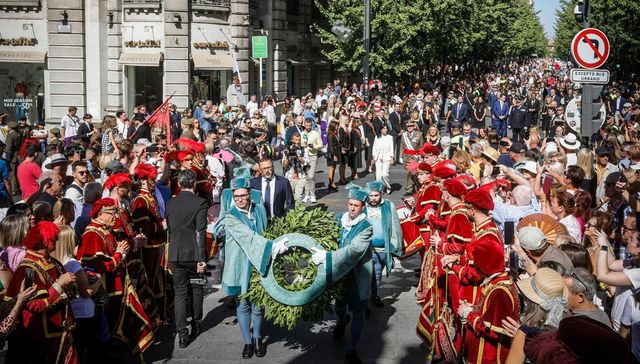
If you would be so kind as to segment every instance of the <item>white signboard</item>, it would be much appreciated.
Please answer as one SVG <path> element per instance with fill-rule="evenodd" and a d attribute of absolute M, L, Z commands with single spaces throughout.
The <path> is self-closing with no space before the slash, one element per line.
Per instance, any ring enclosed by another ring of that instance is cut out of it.
<path fill-rule="evenodd" d="M 609 78 L 610 74 L 608 70 L 602 70 L 598 69 L 594 70 L 575 68 L 571 70 L 570 77 L 571 81 L 575 83 L 594 84 L 606 84 L 609 82 Z"/>

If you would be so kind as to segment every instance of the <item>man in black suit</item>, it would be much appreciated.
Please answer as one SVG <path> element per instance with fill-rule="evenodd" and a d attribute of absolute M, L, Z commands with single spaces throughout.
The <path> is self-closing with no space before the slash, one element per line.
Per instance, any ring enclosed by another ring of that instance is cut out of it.
<path fill-rule="evenodd" d="M 133 117 L 133 121 L 136 125 L 134 131 L 129 133 L 131 139 L 133 143 L 137 143 L 139 139 L 145 139 L 152 142 L 151 131 L 149 125 L 145 121 L 143 114 L 137 114 Z"/>
<path fill-rule="evenodd" d="M 83 121 L 78 128 L 77 132 L 77 136 L 81 139 L 85 147 L 89 146 L 90 138 L 94 131 L 94 127 L 92 123 L 92 114 L 85 114 L 83 117 Z"/>
<path fill-rule="evenodd" d="M 468 121 L 469 115 L 469 109 L 468 105 L 464 102 L 464 97 L 461 93 L 457 98 L 457 103 L 453 107 L 452 114 L 452 118 L 453 122 L 457 122 L 461 125 Z"/>
<path fill-rule="evenodd" d="M 400 161 L 401 153 L 400 144 L 401 146 L 401 135 L 404 128 L 403 120 L 399 103 L 394 103 L 394 111 L 389 114 L 389 121 L 391 125 L 390 133 L 394 138 L 394 164 Z"/>
<path fill-rule="evenodd" d="M 268 218 L 277 217 L 281 217 L 285 215 L 286 211 L 295 207 L 293 192 L 289 181 L 285 178 L 274 174 L 273 163 L 271 159 L 263 159 L 259 162 L 259 166 L 262 177 L 251 178 L 250 183 L 251 189 L 261 191 Z"/>
<path fill-rule="evenodd" d="M 176 325 L 179 337 L 179 346 L 184 349 L 189 343 L 189 335 L 193 340 L 200 332 L 200 326 L 203 316 L 203 283 L 191 281 L 204 280 L 204 273 L 206 268 L 205 255 L 205 242 L 207 223 L 207 201 L 193 194 L 196 181 L 196 173 L 190 170 L 181 170 L 178 176 L 178 183 L 181 189 L 180 194 L 168 201 L 166 207 L 166 217 L 169 233 L 169 260 L 173 274 L 175 297 L 174 305 Z M 192 312 L 191 331 L 190 336 L 187 326 L 187 315 L 190 310 Z M 191 309 L 187 307 L 191 303 Z"/>

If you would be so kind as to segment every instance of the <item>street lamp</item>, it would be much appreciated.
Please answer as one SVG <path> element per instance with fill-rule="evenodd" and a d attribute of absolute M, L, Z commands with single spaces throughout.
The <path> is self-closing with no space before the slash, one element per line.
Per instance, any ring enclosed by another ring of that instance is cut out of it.
<path fill-rule="evenodd" d="M 365 89 L 364 99 L 365 103 L 369 101 L 369 87 L 368 83 L 369 79 L 369 64 L 370 42 L 370 16 L 371 0 L 364 0 L 364 46 L 365 54 L 363 60 L 363 81 Z"/>

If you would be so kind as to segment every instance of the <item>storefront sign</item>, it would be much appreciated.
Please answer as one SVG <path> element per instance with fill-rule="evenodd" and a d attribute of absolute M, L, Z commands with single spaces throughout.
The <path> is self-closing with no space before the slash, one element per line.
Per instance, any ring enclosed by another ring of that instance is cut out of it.
<path fill-rule="evenodd" d="M 148 53 L 150 54 L 142 53 L 121 53 L 119 60 L 120 65 L 135 66 L 158 67 L 162 59 L 163 55 L 162 53 Z"/>
<path fill-rule="evenodd" d="M 214 55 L 196 54 L 192 54 L 192 58 L 194 63 L 194 69 L 199 70 L 218 70 L 233 69 L 233 63 L 232 56 L 228 54 Z"/>
<path fill-rule="evenodd" d="M 193 42 L 193 47 L 196 49 L 225 49 L 225 50 L 229 48 L 229 44 L 225 41 L 217 41 L 215 42 Z"/>
<path fill-rule="evenodd" d="M 125 41 L 124 43 L 125 47 L 134 48 L 160 48 L 161 44 L 160 40 L 142 40 L 138 41 Z"/>
<path fill-rule="evenodd" d="M 6 98 L 4 99 L 3 100 L 3 106 L 9 108 L 13 108 L 17 106 L 21 106 L 24 109 L 29 109 L 32 107 L 33 103 L 33 99 L 27 98 Z"/>
<path fill-rule="evenodd" d="M 18 38 L 0 38 L 0 46 L 34 46 L 38 44 L 38 42 L 36 38 L 31 38 L 22 37 Z"/>
<path fill-rule="evenodd" d="M 10 62 L 33 63 L 44 63 L 46 55 L 46 52 L 20 51 L 0 50 L 0 62 Z"/>

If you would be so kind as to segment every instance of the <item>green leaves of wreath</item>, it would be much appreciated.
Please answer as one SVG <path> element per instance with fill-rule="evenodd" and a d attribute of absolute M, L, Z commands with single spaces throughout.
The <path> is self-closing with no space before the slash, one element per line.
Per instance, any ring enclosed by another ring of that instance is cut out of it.
<path fill-rule="evenodd" d="M 251 279 L 249 289 L 242 299 L 247 299 L 261 307 L 265 308 L 265 318 L 276 325 L 292 329 L 300 319 L 310 322 L 321 321 L 325 312 L 333 312 L 331 301 L 342 294 L 342 284 L 339 282 L 329 287 L 313 302 L 300 306 L 288 306 L 277 301 L 269 295 L 261 283 L 260 275 L 254 269 Z M 299 204 L 283 217 L 273 219 L 263 235 L 268 239 L 274 239 L 289 233 L 302 233 L 314 238 L 322 248 L 328 251 L 338 249 L 339 227 L 333 214 L 325 212 L 318 208 L 305 210 L 304 206 Z M 279 256 L 272 262 L 275 281 L 282 287 L 290 291 L 300 291 L 308 287 L 313 283 L 317 273 L 317 266 L 311 262 L 311 252 L 295 247 L 290 249 L 284 254 Z"/>

